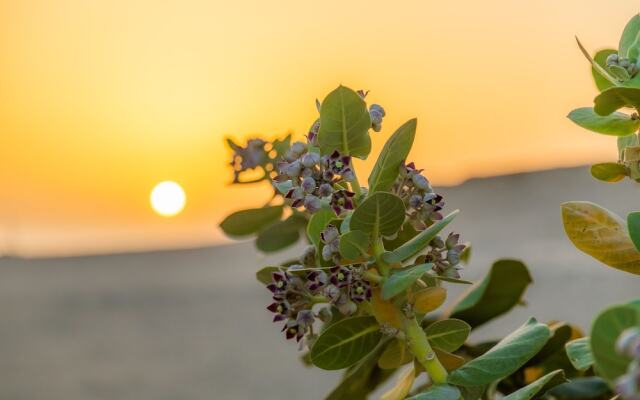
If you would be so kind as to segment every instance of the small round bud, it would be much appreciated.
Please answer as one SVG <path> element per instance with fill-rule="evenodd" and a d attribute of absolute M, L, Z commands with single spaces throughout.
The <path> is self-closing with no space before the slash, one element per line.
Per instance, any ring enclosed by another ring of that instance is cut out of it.
<path fill-rule="evenodd" d="M 355 176 L 350 168 L 344 169 L 341 173 L 342 178 L 347 181 L 353 181 L 355 178 Z"/>
<path fill-rule="evenodd" d="M 420 190 L 426 190 L 430 188 L 430 185 L 428 180 L 422 175 L 418 174 L 414 174 L 412 177 L 412 181 L 415 186 Z"/>
<path fill-rule="evenodd" d="M 319 196 L 322 197 L 326 197 L 331 196 L 333 192 L 333 188 L 331 184 L 325 183 L 319 186 Z"/>
<path fill-rule="evenodd" d="M 322 307 L 318 313 L 318 317 L 322 322 L 327 323 L 331 321 L 332 317 L 332 313 L 330 308 L 328 307 Z"/>
<path fill-rule="evenodd" d="M 320 158 L 319 154 L 310 152 L 311 153 L 307 153 L 302 157 L 301 161 L 303 166 L 309 168 L 310 168 L 316 165 L 320 162 Z"/>
<path fill-rule="evenodd" d="M 357 304 L 354 302 L 349 300 L 341 304 L 338 304 L 337 307 L 340 312 L 345 315 L 350 315 L 354 314 L 357 310 Z"/>
<path fill-rule="evenodd" d="M 409 204 L 411 208 L 418 209 L 422 205 L 423 201 L 422 196 L 415 194 L 409 198 Z"/>
<path fill-rule="evenodd" d="M 307 211 L 311 213 L 314 213 L 321 209 L 321 202 L 319 198 L 315 196 L 311 195 L 307 195 L 304 201 L 304 205 Z"/>
<path fill-rule="evenodd" d="M 445 247 L 445 244 L 443 240 L 440 236 L 436 236 L 431 240 L 430 244 L 432 247 L 440 249 Z"/>
<path fill-rule="evenodd" d="M 618 65 L 623 68 L 627 68 L 630 64 L 629 60 L 625 58 L 619 60 Z"/>
<path fill-rule="evenodd" d="M 299 161 L 295 160 L 283 166 L 282 170 L 284 174 L 292 178 L 298 177 L 301 171 L 301 165 Z"/>
<path fill-rule="evenodd" d="M 619 59 L 619 55 L 615 53 L 609 55 L 606 60 L 606 63 L 608 66 L 617 64 Z"/>
<path fill-rule="evenodd" d="M 449 250 L 447 253 L 447 262 L 448 260 L 450 264 L 453 265 L 459 264 L 460 260 L 460 256 L 458 251 L 454 250 Z"/>
<path fill-rule="evenodd" d="M 620 354 L 625 355 L 632 358 L 640 358 L 640 328 L 629 328 L 622 332 L 616 342 L 616 351 Z"/>
<path fill-rule="evenodd" d="M 316 188 L 316 183 L 314 179 L 310 176 L 308 176 L 303 179 L 301 186 L 304 192 L 310 194 L 314 192 Z"/>
<path fill-rule="evenodd" d="M 324 246 L 322 249 L 322 254 L 323 260 L 327 261 L 332 259 L 333 255 L 333 251 L 331 247 L 332 246 Z"/>
<path fill-rule="evenodd" d="M 304 142 L 299 141 L 295 141 L 291 146 L 291 151 L 299 156 L 303 154 L 306 150 L 307 146 Z"/>

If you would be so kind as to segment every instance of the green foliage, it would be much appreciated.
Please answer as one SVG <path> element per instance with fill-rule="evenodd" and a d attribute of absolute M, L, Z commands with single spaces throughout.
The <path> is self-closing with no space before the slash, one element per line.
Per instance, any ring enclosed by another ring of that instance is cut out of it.
<path fill-rule="evenodd" d="M 623 57 L 636 59 L 640 54 L 640 16 L 635 15 L 627 24 L 621 36 L 619 43 L 618 51 Z"/>
<path fill-rule="evenodd" d="M 611 390 L 605 381 L 597 377 L 588 377 L 586 378 L 578 378 L 557 386 L 548 392 L 550 398 L 560 400 L 607 400 L 611 399 Z"/>
<path fill-rule="evenodd" d="M 568 356 L 572 364 L 576 369 L 581 370 L 585 370 L 592 366 L 594 361 L 593 356 L 590 345 L 590 338 L 588 337 L 578 338 L 567 343 L 565 348 Z"/>
<path fill-rule="evenodd" d="M 370 192 L 388 191 L 392 186 L 398 176 L 398 172 L 400 167 L 407 157 L 412 146 L 414 140 L 417 123 L 417 119 L 411 119 L 401 126 L 388 140 L 383 148 L 368 180 Z"/>
<path fill-rule="evenodd" d="M 400 228 L 404 222 L 405 216 L 405 207 L 403 201 L 397 196 L 391 193 L 377 192 L 366 198 L 353 213 L 350 223 L 350 230 L 358 230 L 376 236 L 380 235 L 389 236 L 395 234 Z"/>
<path fill-rule="evenodd" d="M 433 265 L 429 263 L 425 264 L 421 264 L 413 266 L 394 272 L 387 278 L 382 287 L 382 299 L 387 300 L 399 294 L 413 286 L 416 281 L 430 269 Z"/>
<path fill-rule="evenodd" d="M 300 237 L 300 232 L 305 228 L 307 221 L 304 217 L 294 214 L 285 220 L 275 223 L 260 231 L 256 240 L 256 247 L 263 252 L 276 252 L 296 243 Z"/>
<path fill-rule="evenodd" d="M 558 385 L 567 381 L 562 370 L 556 370 L 542 377 L 530 384 L 509 395 L 504 397 L 503 400 L 530 400 L 539 393 L 543 394 L 553 387 Z"/>
<path fill-rule="evenodd" d="M 427 338 L 431 344 L 433 346 L 448 352 L 453 352 L 459 349 L 466 341 L 471 331 L 471 326 L 462 320 L 452 319 L 445 319 L 443 320 L 437 321 L 427 327 L 425 331 Z"/>
<path fill-rule="evenodd" d="M 311 350 L 311 360 L 317 367 L 328 370 L 335 370 L 349 367 L 359 361 L 374 349 L 382 337 L 379 326 L 374 317 L 366 316 L 356 317 L 346 318 L 332 325 L 322 333 L 314 344 Z"/>
<path fill-rule="evenodd" d="M 354 260 L 360 257 L 367 257 L 369 252 L 369 246 L 370 238 L 368 234 L 358 230 L 354 230 L 346 233 L 340 237 L 340 242 L 339 247 L 342 257 L 349 260 Z"/>
<path fill-rule="evenodd" d="M 592 66 L 591 68 L 594 81 L 599 91 L 603 91 L 613 86 L 614 86 L 610 81 L 602 76 L 595 67 Z M 605 49 L 597 52 L 593 58 L 594 62 L 601 68 L 598 69 L 604 70 L 606 67 L 606 58 L 612 54 L 617 54 L 617 51 L 612 49 Z"/>
<path fill-rule="evenodd" d="M 519 303 L 526 289 L 532 281 L 531 277 L 525 265 L 519 261 L 506 259 L 495 262 L 492 266 L 490 271 L 480 283 L 472 288 L 468 293 L 457 302 L 450 313 L 450 317 L 460 319 L 465 321 L 475 328 L 507 312 Z"/>
<path fill-rule="evenodd" d="M 617 182 L 623 179 L 627 176 L 627 170 L 625 166 L 621 164 L 615 163 L 599 163 L 591 166 L 590 171 L 592 176 L 597 179 L 601 181 L 608 182 Z"/>
<path fill-rule="evenodd" d="M 506 377 L 517 370 L 536 354 L 544 345 L 550 337 L 550 331 L 548 327 L 532 318 L 526 323 L 501 341 L 486 353 L 468 362 L 463 366 L 450 374 L 449 383 L 462 386 L 479 386 L 488 384 Z"/>
<path fill-rule="evenodd" d="M 320 234 L 332 220 L 336 217 L 334 211 L 324 208 L 317 212 L 312 215 L 310 219 L 306 229 L 307 235 L 312 244 L 313 244 L 318 248 L 320 247 L 321 239 Z"/>
<path fill-rule="evenodd" d="M 626 224 L 619 217 L 608 210 L 589 202 L 568 202 L 562 204 L 562 215 L 565 232 L 575 247 L 605 264 L 614 268 L 635 274 L 640 274 L 640 254 L 629 237 L 626 228 Z"/>
<path fill-rule="evenodd" d="M 442 384 L 438 384 L 430 387 L 425 391 L 417 395 L 411 397 L 406 400 L 458 400 L 461 395 L 459 389 L 453 386 Z"/>
<path fill-rule="evenodd" d="M 635 135 L 624 136 L 622 137 L 618 137 L 617 141 L 618 151 L 618 155 L 619 159 L 623 159 L 624 150 L 628 147 L 634 147 L 639 145 L 638 135 L 633 134 Z"/>
<path fill-rule="evenodd" d="M 267 226 L 280 220 L 283 210 L 283 206 L 266 206 L 266 207 L 244 210 L 236 212 L 228 216 L 221 222 L 220 226 L 225 233 L 230 236 L 239 237 L 255 234 Z"/>
<path fill-rule="evenodd" d="M 368 131 L 371 126 L 371 120 L 364 101 L 355 91 L 340 85 L 323 100 L 320 111 L 320 127 L 318 138 L 322 154 L 331 154 L 335 149 L 343 154 L 365 159 L 371 150 L 371 141 Z"/>
<path fill-rule="evenodd" d="M 597 115 L 591 107 L 582 107 L 574 110 L 568 114 L 568 118 L 579 126 L 597 133 L 615 136 L 625 136 L 635 133 L 640 127 L 640 119 L 633 118 L 623 113 L 615 112 L 605 116 Z"/>
<path fill-rule="evenodd" d="M 382 369 L 396 369 L 414 360 L 414 358 L 404 341 L 398 338 L 394 338 L 387 346 L 378 360 L 378 366 Z"/>
<path fill-rule="evenodd" d="M 640 88 L 624 87 L 612 87 L 599 94 L 594 100 L 594 109 L 595 113 L 601 116 L 607 116 L 623 107 L 640 108 Z"/>
<path fill-rule="evenodd" d="M 627 215 L 627 224 L 629 235 L 637 250 L 640 251 L 640 212 L 634 212 Z"/>
<path fill-rule="evenodd" d="M 640 326 L 640 305 L 629 304 L 627 305 L 620 305 L 611 307 L 600 314 L 595 320 L 592 327 L 591 332 L 590 346 L 592 351 L 595 367 L 600 376 L 608 380 L 612 381 L 625 373 L 629 364 L 631 359 L 618 353 L 615 349 L 615 343 L 617 339 L 624 330 L 631 327 Z"/>

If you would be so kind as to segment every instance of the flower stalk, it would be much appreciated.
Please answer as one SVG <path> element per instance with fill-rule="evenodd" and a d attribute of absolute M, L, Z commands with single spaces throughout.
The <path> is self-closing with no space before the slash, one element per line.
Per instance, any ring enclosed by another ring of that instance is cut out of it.
<path fill-rule="evenodd" d="M 447 371 L 440 362 L 428 341 L 425 333 L 414 316 L 404 318 L 404 329 L 410 350 L 417 360 L 423 367 L 434 384 L 439 384 L 446 383 L 447 379 Z"/>

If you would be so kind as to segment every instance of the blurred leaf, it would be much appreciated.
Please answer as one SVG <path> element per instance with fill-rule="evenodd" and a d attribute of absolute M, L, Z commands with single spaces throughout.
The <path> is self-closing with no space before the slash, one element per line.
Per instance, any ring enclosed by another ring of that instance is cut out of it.
<path fill-rule="evenodd" d="M 483 324 L 490 320 L 507 312 L 519 303 L 526 289 L 532 280 L 528 270 L 521 261 L 505 259 L 496 261 L 492 266 L 490 271 L 480 283 L 475 285 L 455 304 L 449 317 L 464 320 L 474 328 Z"/>
<path fill-rule="evenodd" d="M 263 208 L 249 209 L 235 212 L 225 218 L 220 225 L 221 229 L 228 235 L 237 237 L 250 235 L 255 233 L 262 229 L 266 226 L 279 221 L 282 215 L 283 206 L 268 206 Z"/>
<path fill-rule="evenodd" d="M 640 120 L 623 113 L 617 112 L 612 113 L 606 116 L 602 116 L 595 113 L 592 107 L 584 107 L 573 110 L 568 114 L 568 118 L 578 125 L 594 132 L 607 135 L 620 136 L 627 136 L 637 131 L 640 127 Z"/>
<path fill-rule="evenodd" d="M 571 326 L 563 322 L 548 324 L 551 331 L 551 336 L 545 345 L 527 364 L 527 366 L 544 363 L 549 358 L 560 352 L 564 352 L 565 345 L 571 338 L 573 330 Z"/>
<path fill-rule="evenodd" d="M 617 144 L 619 156 L 619 159 L 623 159 L 624 150 L 628 147 L 634 147 L 639 145 L 638 135 L 634 134 L 617 138 Z"/>
<path fill-rule="evenodd" d="M 389 263 L 402 262 L 416 255 L 426 247 L 433 238 L 455 218 L 459 211 L 455 210 L 441 220 L 436 222 L 435 223 L 419 233 L 417 235 L 407 242 L 393 251 L 385 253 L 383 256 L 383 260 Z"/>
<path fill-rule="evenodd" d="M 415 380 L 415 370 L 413 365 L 406 369 L 398 379 L 395 385 L 381 396 L 380 400 L 404 400 L 408 394 L 412 387 Z"/>
<path fill-rule="evenodd" d="M 605 78 L 592 66 L 591 69 L 594 80 L 597 87 L 599 91 L 603 91 L 615 85 Z M 617 54 L 617 50 L 611 49 L 605 49 L 597 52 L 593 58 L 596 64 L 598 64 L 602 69 L 606 68 L 606 60 L 609 55 L 613 54 Z"/>
<path fill-rule="evenodd" d="M 272 282 L 273 278 L 272 277 L 272 273 L 277 271 L 282 270 L 282 268 L 278 266 L 267 266 L 262 268 L 256 272 L 256 277 L 259 282 L 264 284 L 266 285 Z"/>
<path fill-rule="evenodd" d="M 407 400 L 457 400 L 460 398 L 461 394 L 459 389 L 453 386 L 442 384 L 430 386 L 426 391 L 406 399 Z"/>
<path fill-rule="evenodd" d="M 634 212 L 627 215 L 627 224 L 629 235 L 637 250 L 640 251 L 640 212 Z"/>
<path fill-rule="evenodd" d="M 578 378 L 557 386 L 548 392 L 552 399 L 563 400 L 593 400 L 610 399 L 611 391 L 608 384 L 600 378 L 596 377 L 589 377 L 587 378 Z"/>
<path fill-rule="evenodd" d="M 462 357 L 451 353 L 441 349 L 435 346 L 433 349 L 437 357 L 443 366 L 447 371 L 453 371 L 459 368 L 465 364 L 466 360 Z"/>
<path fill-rule="evenodd" d="M 421 264 L 394 271 L 384 282 L 382 288 L 382 299 L 387 300 L 401 293 L 413 285 L 425 272 L 433 267 L 433 264 L 429 263 L 425 264 Z"/>
<path fill-rule="evenodd" d="M 320 127 L 318 137 L 321 153 L 327 155 L 337 150 L 343 155 L 350 155 L 362 159 L 366 159 L 371 149 L 371 140 L 368 132 L 371 125 L 370 116 L 364 101 L 356 92 L 344 86 L 340 86 L 327 96 L 321 104 L 320 119 Z"/>
<path fill-rule="evenodd" d="M 300 239 L 300 231 L 303 230 L 307 223 L 306 219 L 300 215 L 294 214 L 285 220 L 276 223 L 259 232 L 256 242 L 256 245 L 258 249 L 264 252 L 273 252 L 281 250 L 294 244 Z"/>
<path fill-rule="evenodd" d="M 319 248 L 321 241 L 321 233 L 326 227 L 329 222 L 336 218 L 335 213 L 331 210 L 323 208 L 319 210 L 311 216 L 308 224 L 306 229 L 307 235 L 310 241 L 318 248 Z"/>
<path fill-rule="evenodd" d="M 503 400 L 530 400 L 539 393 L 543 394 L 553 387 L 565 382 L 567 382 L 563 370 L 556 370 L 544 376 L 532 383 L 504 397 Z"/>
<path fill-rule="evenodd" d="M 318 337 L 311 350 L 311 357 L 313 364 L 320 368 L 327 370 L 334 370 L 346 368 L 356 363 L 372 351 L 378 343 L 382 337 L 379 326 L 375 318 L 370 316 L 358 316 L 344 319 L 334 324 L 327 329 Z"/>
<path fill-rule="evenodd" d="M 640 108 L 640 88 L 626 87 L 612 87 L 599 94 L 594 100 L 594 110 L 596 114 L 603 116 L 609 115 L 623 107 Z"/>
<path fill-rule="evenodd" d="M 376 239 L 379 235 L 390 236 L 397 232 L 404 222 L 406 210 L 403 201 L 397 196 L 393 194 L 384 192 L 377 192 L 366 198 L 356 209 L 353 213 L 350 223 L 350 230 L 359 230 L 372 235 Z"/>
<path fill-rule="evenodd" d="M 340 236 L 339 251 L 343 258 L 350 260 L 354 260 L 364 256 L 364 258 L 368 256 L 370 238 L 368 234 L 358 230 L 354 230 Z"/>
<path fill-rule="evenodd" d="M 464 386 L 482 386 L 501 379 L 515 372 L 537 353 L 544 345 L 550 337 L 550 330 L 546 325 L 538 322 L 532 317 L 528 322 L 503 339 L 494 347 L 484 354 L 470 361 L 449 375 L 449 383 Z"/>
<path fill-rule="evenodd" d="M 439 287 L 427 287 L 429 288 L 422 289 L 414 294 L 413 301 L 414 309 L 421 314 L 425 314 L 433 311 L 437 309 L 445 302 L 447 293 L 446 289 Z"/>
<path fill-rule="evenodd" d="M 414 140 L 417 122 L 417 119 L 411 119 L 397 129 L 385 144 L 371 173 L 368 180 L 370 193 L 381 191 L 389 191 L 399 174 L 400 167 L 407 157 L 412 146 Z"/>
<path fill-rule="evenodd" d="M 565 347 L 566 352 L 574 368 L 578 370 L 585 370 L 593 365 L 593 356 L 590 345 L 590 337 L 584 337 L 568 342 Z"/>
<path fill-rule="evenodd" d="M 470 334 L 471 328 L 467 323 L 461 320 L 453 319 L 445 319 L 443 320 L 437 321 L 427 327 L 425 330 L 429 343 L 433 346 L 448 352 L 452 352 L 458 350 L 465 342 Z"/>
<path fill-rule="evenodd" d="M 403 329 L 403 315 L 399 309 L 395 305 L 390 302 L 384 301 L 380 296 L 380 289 L 375 287 L 372 291 L 372 298 L 371 302 L 372 306 L 372 311 L 379 324 L 382 325 L 386 323 L 398 329 Z"/>
<path fill-rule="evenodd" d="M 434 273 L 428 273 L 422 278 L 426 281 L 424 282 L 434 281 L 436 280 L 451 283 L 468 285 L 473 284 L 473 282 L 461 279 L 443 276 L 437 275 Z"/>
<path fill-rule="evenodd" d="M 565 232 L 576 248 L 609 266 L 617 269 L 635 274 L 640 274 L 640 253 L 635 247 L 628 235 L 626 225 L 619 217 L 608 210 L 590 202 L 575 201 L 577 202 L 567 202 L 562 204 L 562 214 Z"/>
<path fill-rule="evenodd" d="M 384 350 L 378 361 L 378 366 L 382 369 L 396 369 L 409 362 L 413 361 L 414 357 L 411 353 L 403 340 L 396 338 L 394 338 Z"/>
<path fill-rule="evenodd" d="M 601 181 L 608 182 L 617 182 L 623 179 L 627 176 L 627 170 L 625 166 L 621 164 L 615 163 L 599 163 L 591 166 L 590 171 L 592 176 L 597 179 Z"/>
<path fill-rule="evenodd" d="M 640 16 L 634 15 L 625 27 L 620 39 L 618 49 L 620 57 L 637 59 L 639 55 L 640 45 Z"/>
<path fill-rule="evenodd" d="M 631 361 L 629 357 L 618 354 L 615 348 L 615 342 L 622 332 L 627 328 L 640 326 L 640 306 L 631 304 L 614 306 L 609 308 L 598 315 L 592 325 L 591 336 L 590 343 L 596 370 L 600 376 L 612 382 L 617 378 L 625 373 Z"/>

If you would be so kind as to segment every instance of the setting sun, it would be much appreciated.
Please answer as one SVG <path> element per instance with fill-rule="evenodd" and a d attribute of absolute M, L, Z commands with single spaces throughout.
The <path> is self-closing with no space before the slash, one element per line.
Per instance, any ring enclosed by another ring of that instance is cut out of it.
<path fill-rule="evenodd" d="M 157 184 L 152 191 L 150 197 L 152 209 L 160 215 L 168 217 L 178 215 L 183 209 L 186 202 L 186 196 L 182 187 L 175 182 L 169 181 L 165 181 Z"/>

